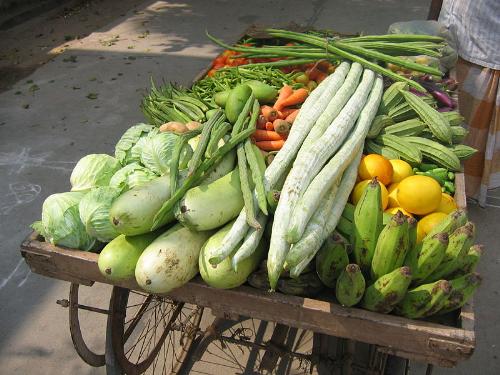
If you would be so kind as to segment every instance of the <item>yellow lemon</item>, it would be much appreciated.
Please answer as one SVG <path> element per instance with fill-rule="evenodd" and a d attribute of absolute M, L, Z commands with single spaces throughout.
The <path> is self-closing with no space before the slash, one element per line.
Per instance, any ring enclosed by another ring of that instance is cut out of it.
<path fill-rule="evenodd" d="M 391 159 L 393 160 L 389 160 L 393 168 L 393 172 L 392 183 L 396 183 L 401 181 L 407 177 L 411 176 L 414 174 L 412 168 L 410 164 L 402 160 L 396 159 Z"/>
<path fill-rule="evenodd" d="M 388 196 L 388 206 L 389 208 L 396 207 L 400 207 L 400 205 L 398 201 L 397 200 L 397 188 L 399 184 L 400 183 L 391 183 L 393 184 L 389 185 L 388 190 L 389 195 Z"/>
<path fill-rule="evenodd" d="M 436 180 L 428 176 L 414 175 L 406 178 L 399 183 L 397 190 L 397 200 L 402 208 L 413 214 L 424 215 L 435 211 L 438 207 L 441 201 L 441 187 Z"/>
<path fill-rule="evenodd" d="M 355 206 L 361 198 L 362 195 L 366 187 L 370 182 L 372 180 L 365 180 L 356 184 L 352 192 L 351 197 L 351 201 Z M 379 181 L 378 182 L 381 188 L 382 209 L 386 209 L 388 205 L 388 192 L 385 186 Z"/>
<path fill-rule="evenodd" d="M 458 208 L 456 203 L 453 198 L 449 194 L 443 193 L 442 192 L 441 201 L 438 207 L 435 211 L 436 212 L 440 212 L 448 214 L 454 211 Z"/>
<path fill-rule="evenodd" d="M 413 215 L 405 210 L 401 207 L 390 207 L 384 211 L 389 214 L 394 215 L 399 211 L 400 211 L 405 215 L 409 217 L 413 217 Z"/>
<path fill-rule="evenodd" d="M 440 212 L 435 212 L 425 216 L 418 221 L 417 226 L 417 243 L 421 242 L 424 237 L 434 228 L 434 226 L 438 224 L 448 216 L 447 214 Z"/>
<path fill-rule="evenodd" d="M 379 181 L 386 185 L 390 184 L 392 180 L 393 173 L 393 169 L 391 164 L 386 158 L 381 155 L 375 154 L 368 154 L 362 158 L 358 170 L 359 175 L 363 180 L 372 179 L 373 177 L 377 177 Z"/>

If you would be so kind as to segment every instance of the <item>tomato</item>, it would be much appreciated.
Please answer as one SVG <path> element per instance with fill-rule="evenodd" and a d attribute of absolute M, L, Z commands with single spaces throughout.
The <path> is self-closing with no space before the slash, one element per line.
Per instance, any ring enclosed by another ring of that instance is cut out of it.
<path fill-rule="evenodd" d="M 223 62 L 219 63 L 214 63 L 212 67 L 212 68 L 216 70 L 221 68 L 225 66 L 225 63 Z"/>

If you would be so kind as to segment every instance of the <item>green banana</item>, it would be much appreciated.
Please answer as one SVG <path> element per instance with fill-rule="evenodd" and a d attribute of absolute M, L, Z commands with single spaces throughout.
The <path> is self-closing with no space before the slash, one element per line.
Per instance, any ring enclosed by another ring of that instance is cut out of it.
<path fill-rule="evenodd" d="M 470 273 L 458 278 L 449 281 L 452 287 L 452 291 L 439 312 L 439 314 L 444 314 L 452 311 L 462 307 L 469 299 L 477 288 L 480 286 L 482 279 L 479 274 L 475 273 Z"/>
<path fill-rule="evenodd" d="M 475 225 L 471 222 L 467 222 L 465 225 L 455 230 L 449 237 L 449 243 L 446 249 L 445 254 L 441 263 L 436 269 L 425 281 L 427 282 L 431 282 L 445 278 L 457 270 L 458 270 L 462 263 L 464 258 L 472 244 L 473 244 L 475 232 Z"/>
<path fill-rule="evenodd" d="M 368 310 L 383 313 L 388 313 L 404 298 L 411 281 L 411 272 L 409 267 L 401 267 L 377 279 L 374 284 L 373 284 L 366 289 L 362 302 L 362 307 Z"/>
<path fill-rule="evenodd" d="M 365 271 L 369 270 L 374 253 L 378 237 L 382 229 L 383 213 L 381 202 L 381 187 L 375 177 L 367 186 L 355 208 L 353 222 L 354 226 L 353 241 L 353 245 L 354 257 L 357 264 Z"/>
<path fill-rule="evenodd" d="M 361 271 L 357 264 L 348 264 L 337 279 L 336 286 L 336 297 L 341 305 L 349 307 L 356 305 L 362 298 L 365 291 L 365 280 Z"/>
<path fill-rule="evenodd" d="M 281 278 L 278 280 L 277 289 L 281 292 L 285 294 L 301 296 L 306 297 L 314 296 L 321 292 L 324 287 L 321 281 L 315 273 L 305 273 L 307 274 L 302 274 L 297 278 L 293 279 L 289 278 Z"/>
<path fill-rule="evenodd" d="M 467 221 L 467 212 L 463 209 L 457 209 L 449 214 L 446 218 L 434 227 L 426 236 L 426 238 L 431 237 L 436 234 L 442 232 L 446 232 L 450 235 L 458 228 L 464 225 Z"/>
<path fill-rule="evenodd" d="M 321 281 L 329 288 L 334 288 L 336 284 L 336 281 L 342 271 L 349 263 L 349 259 L 346 248 L 346 243 L 337 236 L 338 239 L 329 237 L 322 245 L 316 256 L 316 272 Z"/>
<path fill-rule="evenodd" d="M 405 265 L 411 267 L 413 278 L 413 282 L 417 284 L 424 280 L 436 270 L 444 258 L 449 241 L 447 233 L 443 232 L 444 233 L 439 233 L 431 237 L 424 240 L 408 253 L 405 261 Z"/>
<path fill-rule="evenodd" d="M 404 214 L 399 210 L 392 218 L 390 222 L 384 228 L 380 234 L 377 241 L 371 265 L 371 275 L 373 279 L 377 279 L 399 267 L 403 264 L 408 248 L 409 243 L 408 232 L 408 223 Z"/>
<path fill-rule="evenodd" d="M 478 244 L 471 247 L 463 259 L 460 268 L 464 274 L 467 273 L 471 273 L 475 271 L 478 262 L 484 250 L 483 244 L 482 246 Z"/>
<path fill-rule="evenodd" d="M 395 309 L 395 313 L 402 316 L 413 319 L 426 317 L 434 314 L 441 310 L 450 295 L 452 288 L 451 284 L 445 280 L 440 280 L 433 283 L 422 285 L 407 292 L 405 296 Z"/>
<path fill-rule="evenodd" d="M 337 225 L 336 230 L 340 233 L 345 237 L 350 239 L 352 237 L 351 235 L 353 227 L 353 226 L 352 222 L 351 222 L 343 216 L 341 216 Z"/>
<path fill-rule="evenodd" d="M 408 227 L 408 252 L 415 248 L 416 244 L 417 236 L 417 221 L 415 218 L 411 217 L 407 217 Z"/>
<path fill-rule="evenodd" d="M 352 222 L 354 220 L 354 216 L 355 206 L 352 204 L 348 202 L 347 202 L 345 206 L 343 211 L 342 216 L 343 217 Z"/>

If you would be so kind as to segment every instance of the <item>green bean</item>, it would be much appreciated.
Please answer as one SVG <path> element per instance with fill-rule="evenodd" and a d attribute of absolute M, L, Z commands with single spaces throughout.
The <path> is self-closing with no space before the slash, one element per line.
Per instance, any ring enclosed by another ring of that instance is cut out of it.
<path fill-rule="evenodd" d="M 155 216 L 151 230 L 157 229 L 161 224 L 165 217 L 169 214 L 176 204 L 186 193 L 193 186 L 200 183 L 204 172 L 208 171 L 211 167 L 215 165 L 230 151 L 240 143 L 249 137 L 254 131 L 252 127 L 237 134 L 233 137 L 224 145 L 218 149 L 212 158 L 204 160 L 200 166 L 193 175 L 189 176 L 184 182 L 180 188 L 173 192 L 169 200 L 165 202 Z"/>
<path fill-rule="evenodd" d="M 266 195 L 263 180 L 264 173 L 265 167 L 263 171 L 262 169 L 257 156 L 254 148 L 250 140 L 247 139 L 244 144 L 244 147 L 247 161 L 252 175 L 252 179 L 255 187 L 258 205 L 260 209 L 266 216 L 268 215 Z M 261 157 L 260 151 L 258 151 Z"/>
<path fill-rule="evenodd" d="M 188 176 L 192 175 L 196 169 L 200 165 L 210 138 L 211 133 L 213 127 L 217 124 L 222 123 L 225 119 L 225 117 L 222 110 L 219 109 L 203 126 L 201 133 L 201 136 L 195 151 L 189 163 Z"/>

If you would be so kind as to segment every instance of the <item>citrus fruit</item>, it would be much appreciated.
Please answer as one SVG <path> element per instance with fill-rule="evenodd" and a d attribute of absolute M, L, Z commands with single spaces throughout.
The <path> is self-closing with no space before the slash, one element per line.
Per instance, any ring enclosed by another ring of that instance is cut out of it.
<path fill-rule="evenodd" d="M 442 192 L 441 201 L 438 207 L 435 211 L 436 212 L 440 212 L 448 214 L 454 211 L 458 208 L 456 203 L 453 198 L 449 194 L 443 193 Z"/>
<path fill-rule="evenodd" d="M 405 210 L 401 207 L 390 207 L 384 211 L 389 214 L 394 215 L 399 211 L 400 211 L 405 215 L 409 217 L 413 217 L 413 215 Z"/>
<path fill-rule="evenodd" d="M 364 180 L 356 184 L 351 195 L 351 201 L 355 206 L 361 198 L 362 195 L 366 187 L 370 182 L 372 180 Z M 388 205 L 388 192 L 385 186 L 379 181 L 378 182 L 381 188 L 382 209 L 386 209 Z"/>
<path fill-rule="evenodd" d="M 376 154 L 368 154 L 362 158 L 359 166 L 358 173 L 362 180 L 370 180 L 374 177 L 377 177 L 382 184 L 387 185 L 391 183 L 393 174 L 393 169 L 391 163 L 387 159 L 380 155 Z"/>
<path fill-rule="evenodd" d="M 388 198 L 388 207 L 390 208 L 395 207 L 399 207 L 400 205 L 398 201 L 397 200 L 397 188 L 399 184 L 400 183 L 393 183 L 387 188 L 389 193 Z"/>
<path fill-rule="evenodd" d="M 402 181 L 405 178 L 410 176 L 414 174 L 412 168 L 410 164 L 402 160 L 396 159 L 389 160 L 393 168 L 393 173 L 392 182 L 395 183 Z"/>
<path fill-rule="evenodd" d="M 397 190 L 397 200 L 402 208 L 413 214 L 425 215 L 434 211 L 437 209 L 441 201 L 441 187 L 436 180 L 428 176 L 414 175 L 406 178 L 399 183 Z"/>
<path fill-rule="evenodd" d="M 424 237 L 434 228 L 434 226 L 438 224 L 447 217 L 447 214 L 440 212 L 435 212 L 425 216 L 418 221 L 417 226 L 417 243 L 421 242 Z"/>

